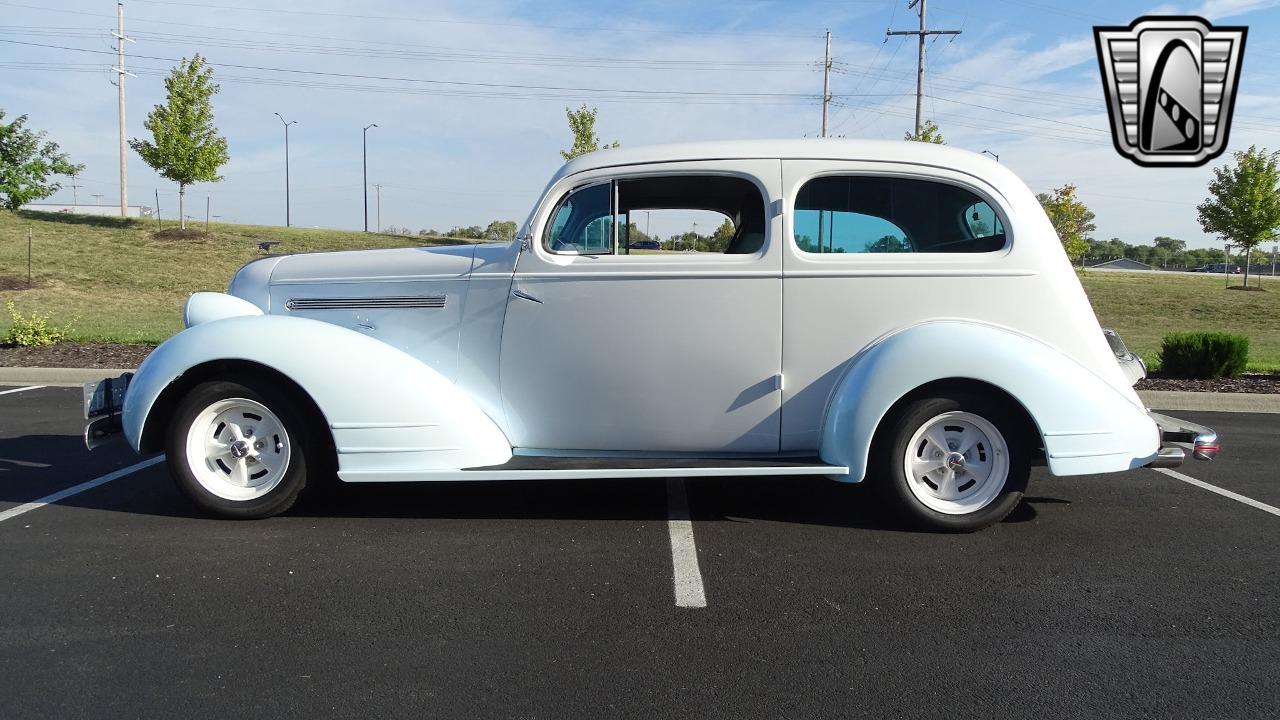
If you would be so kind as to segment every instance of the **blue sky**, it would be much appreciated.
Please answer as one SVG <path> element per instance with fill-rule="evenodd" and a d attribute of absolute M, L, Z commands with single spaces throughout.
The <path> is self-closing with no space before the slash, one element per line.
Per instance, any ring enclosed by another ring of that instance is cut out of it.
<path fill-rule="evenodd" d="M 127 0 L 127 27 L 138 42 L 129 47 L 128 133 L 141 137 L 146 112 L 163 98 L 162 77 L 173 59 L 199 52 L 212 61 L 223 89 L 214 102 L 219 126 L 231 145 L 223 182 L 190 189 L 188 215 L 202 214 L 205 196 L 212 196 L 213 213 L 231 221 L 284 224 L 283 134 L 274 111 L 299 122 L 290 129 L 294 225 L 348 228 L 361 227 L 361 128 L 369 122 L 369 183 L 382 183 L 382 224 L 437 229 L 524 217 L 570 141 L 563 109 L 585 102 L 600 108 L 599 134 L 627 145 L 711 139 L 814 136 L 820 129 L 822 31 L 832 30 L 834 59 L 832 133 L 852 137 L 899 138 L 913 123 L 915 40 L 883 37 L 886 27 L 909 28 L 917 21 L 904 0 L 786 0 L 580 2 L 568 0 L 439 2 L 318 0 L 304 4 L 239 0 Z M 938 121 L 950 145 L 995 152 L 1037 192 L 1072 181 L 1098 215 L 1096 236 L 1143 243 L 1160 234 L 1208 244 L 1194 217 L 1211 169 L 1143 169 L 1118 156 L 1111 145 L 1091 32 L 1095 24 L 1122 24 L 1151 12 L 1196 12 L 1215 22 L 1249 25 L 1250 33 L 1229 149 L 1280 144 L 1280 0 L 1226 0 L 1165 4 L 1095 0 L 930 0 L 930 26 L 964 29 L 961 36 L 931 42 L 925 115 Z M 115 3 L 108 0 L 0 0 L 0 41 L 0 53 L 0 106 L 11 116 L 25 113 L 87 168 L 81 178 L 80 202 L 97 192 L 109 204 L 116 199 L 116 89 L 109 83 Z M 153 204 L 156 189 L 166 217 L 174 214 L 177 190 L 133 156 L 129 164 L 131 204 Z M 573 90 L 515 89 L 529 85 Z M 54 199 L 70 202 L 66 189 Z"/>

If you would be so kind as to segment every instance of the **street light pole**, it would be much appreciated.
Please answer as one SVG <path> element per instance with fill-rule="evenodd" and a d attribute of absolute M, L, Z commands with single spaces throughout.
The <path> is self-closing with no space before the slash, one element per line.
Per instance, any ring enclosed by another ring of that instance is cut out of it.
<path fill-rule="evenodd" d="M 378 127 L 377 123 L 373 123 L 364 127 L 362 133 L 362 152 L 363 186 L 364 218 L 364 232 L 368 233 L 368 202 L 367 191 L 368 187 L 367 178 L 367 130 L 374 127 Z"/>
<path fill-rule="evenodd" d="M 285 140 L 286 172 L 286 227 L 291 226 L 290 195 L 289 168 L 289 126 L 297 121 L 287 121 L 276 111 L 275 115 L 280 119 L 284 126 Z"/>

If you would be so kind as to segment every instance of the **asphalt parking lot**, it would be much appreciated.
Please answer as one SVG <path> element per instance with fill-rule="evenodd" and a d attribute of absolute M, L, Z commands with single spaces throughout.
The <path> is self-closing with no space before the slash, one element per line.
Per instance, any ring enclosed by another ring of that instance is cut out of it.
<path fill-rule="evenodd" d="M 236 522 L 200 518 L 172 486 L 160 463 L 39 507 L 23 505 L 139 462 L 123 445 L 87 452 L 81 446 L 78 389 L 48 388 L 0 394 L 0 715 L 13 718 L 144 717 L 788 717 L 1083 717 L 1275 718 L 1280 702 L 1280 516 L 1154 470 L 1058 480 L 1038 469 L 1026 500 L 1004 524 L 978 534 L 957 536 L 903 531 L 880 517 L 864 488 L 813 478 L 696 479 L 682 484 L 648 480 L 344 487 L 270 521 Z M 1216 428 L 1225 441 L 1219 462 L 1188 464 L 1178 472 L 1272 508 L 1280 506 L 1280 484 L 1272 460 L 1280 447 L 1280 415 L 1177 413 Z M 685 490 L 691 523 L 680 523 L 679 490 Z"/>

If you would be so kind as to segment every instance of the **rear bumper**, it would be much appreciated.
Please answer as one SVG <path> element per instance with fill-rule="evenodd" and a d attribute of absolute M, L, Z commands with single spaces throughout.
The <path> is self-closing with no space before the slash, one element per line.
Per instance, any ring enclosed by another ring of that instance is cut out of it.
<path fill-rule="evenodd" d="M 1149 415 L 1159 428 L 1161 439 L 1161 448 L 1157 456 L 1147 467 L 1177 467 L 1183 463 L 1188 448 L 1193 458 L 1204 461 L 1212 461 L 1218 453 L 1220 445 L 1217 433 L 1210 428 L 1198 424 L 1149 411 Z"/>

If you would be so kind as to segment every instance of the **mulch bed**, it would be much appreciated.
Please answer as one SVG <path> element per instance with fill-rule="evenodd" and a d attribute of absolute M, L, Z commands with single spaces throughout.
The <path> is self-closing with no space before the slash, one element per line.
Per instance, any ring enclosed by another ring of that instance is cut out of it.
<path fill-rule="evenodd" d="M 192 228 L 183 229 L 176 227 L 151 232 L 150 234 L 153 239 L 164 240 L 180 240 L 185 241 L 210 239 L 216 237 L 211 233 L 205 232 L 204 230 Z"/>
<path fill-rule="evenodd" d="M 109 343 L 60 343 L 46 347 L 26 348 L 0 344 L 0 367 L 47 367 L 70 368 L 136 368 L 155 346 Z"/>
<path fill-rule="evenodd" d="M 34 287 L 38 287 L 41 285 L 40 281 L 35 281 L 29 286 L 26 276 L 22 276 L 0 275 L 0 291 L 10 291 L 25 290 Z"/>
<path fill-rule="evenodd" d="M 1140 390 L 1163 390 L 1201 392 L 1244 393 L 1280 394 L 1280 374 L 1262 374 L 1244 374 L 1235 378 L 1205 379 L 1183 379 L 1154 376 L 1140 381 L 1135 387 Z"/>

